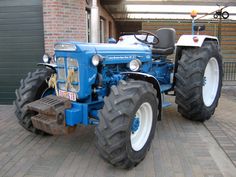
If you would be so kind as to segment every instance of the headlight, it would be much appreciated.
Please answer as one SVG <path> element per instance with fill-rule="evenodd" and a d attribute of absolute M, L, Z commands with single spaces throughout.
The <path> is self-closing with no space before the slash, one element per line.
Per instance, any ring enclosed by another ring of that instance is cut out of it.
<path fill-rule="evenodd" d="M 94 55 L 92 58 L 92 63 L 94 66 L 98 66 L 98 64 L 102 61 L 102 57 L 99 55 Z"/>
<path fill-rule="evenodd" d="M 131 71 L 138 71 L 140 69 L 141 65 L 141 61 L 137 59 L 133 60 L 129 63 L 129 67 Z"/>
<path fill-rule="evenodd" d="M 46 53 L 45 55 L 44 53 L 43 58 L 44 63 L 49 63 L 50 62 L 50 58 Z"/>

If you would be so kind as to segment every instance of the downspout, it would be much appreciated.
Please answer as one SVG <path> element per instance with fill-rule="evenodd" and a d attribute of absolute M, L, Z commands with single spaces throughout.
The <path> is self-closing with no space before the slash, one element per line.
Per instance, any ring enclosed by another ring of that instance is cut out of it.
<path fill-rule="evenodd" d="M 91 42 L 94 43 L 98 43 L 99 41 L 99 30 L 100 32 L 99 27 L 99 10 L 97 4 L 97 0 L 92 0 L 91 15 Z"/>

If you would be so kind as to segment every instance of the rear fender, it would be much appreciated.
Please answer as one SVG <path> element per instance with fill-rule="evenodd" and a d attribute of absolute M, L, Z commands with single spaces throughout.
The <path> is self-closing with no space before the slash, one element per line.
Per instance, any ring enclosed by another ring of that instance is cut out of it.
<path fill-rule="evenodd" d="M 201 47 L 203 45 L 204 41 L 208 40 L 209 42 L 209 40 L 216 41 L 219 45 L 218 39 L 217 37 L 205 35 L 182 35 L 179 39 L 176 45 L 178 47 Z M 196 41 L 194 41 L 194 38 L 198 40 Z"/>
<path fill-rule="evenodd" d="M 161 120 L 162 110 L 162 98 L 160 90 L 160 85 L 157 79 L 151 75 L 145 73 L 133 72 L 123 72 L 122 75 L 124 75 L 128 77 L 129 78 L 136 80 L 140 80 L 148 82 L 154 85 L 152 86 L 156 89 L 157 93 L 157 98 L 159 99 L 159 103 L 158 108 L 160 111 L 159 110 L 158 120 Z"/>

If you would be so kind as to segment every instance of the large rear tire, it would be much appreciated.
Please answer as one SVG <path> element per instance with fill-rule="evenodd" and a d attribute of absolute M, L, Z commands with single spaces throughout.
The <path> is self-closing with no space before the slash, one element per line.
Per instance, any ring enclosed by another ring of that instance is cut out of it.
<path fill-rule="evenodd" d="M 102 157 L 108 162 L 117 167 L 124 168 L 131 168 L 135 166 L 144 159 L 145 156 L 150 147 L 152 139 L 154 137 L 157 119 L 159 113 L 158 106 L 158 100 L 156 96 L 156 91 L 151 84 L 143 81 L 137 81 L 131 80 L 126 82 L 122 80 L 117 86 L 112 86 L 110 95 L 105 98 L 105 103 L 104 108 L 99 112 L 100 121 L 99 125 L 96 127 L 97 147 Z"/>
<path fill-rule="evenodd" d="M 29 72 L 26 78 L 21 80 L 19 89 L 16 89 L 15 94 L 16 92 L 16 99 L 13 103 L 15 111 L 15 114 L 19 121 L 20 125 L 29 131 L 37 134 L 39 133 L 43 133 L 42 131 L 35 128 L 32 123 L 31 118 L 35 113 L 33 112 L 28 111 L 24 106 L 29 103 L 41 98 L 42 97 L 53 91 L 52 89 L 48 88 L 48 84 L 46 83 L 46 79 L 49 79 L 51 75 L 53 72 L 53 70 L 44 68 L 46 69 L 39 69 L 34 72 Z"/>
<path fill-rule="evenodd" d="M 202 47 L 198 48 L 186 48 L 182 50 L 182 56 L 178 63 L 178 67 L 176 75 L 176 85 L 175 89 L 176 93 L 176 102 L 178 106 L 178 111 L 186 118 L 191 120 L 200 121 L 204 121 L 209 119 L 214 113 L 216 107 L 217 107 L 221 92 L 222 82 L 222 60 L 217 43 L 212 41 L 205 41 Z"/>

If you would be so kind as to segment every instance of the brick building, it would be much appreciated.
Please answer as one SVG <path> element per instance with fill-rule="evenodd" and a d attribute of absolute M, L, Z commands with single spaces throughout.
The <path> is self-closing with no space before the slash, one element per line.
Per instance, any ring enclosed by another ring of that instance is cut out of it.
<path fill-rule="evenodd" d="M 74 40 L 86 42 L 106 42 L 109 36 L 115 36 L 115 25 L 114 21 L 104 8 L 100 5 L 100 1 L 88 0 L 43 0 L 43 8 L 44 30 L 44 34 L 45 52 L 52 54 L 53 52 L 53 45 L 55 42 L 62 41 Z M 95 29 L 95 34 L 92 34 L 94 29 Z M 94 23 L 98 23 L 97 25 Z"/>

